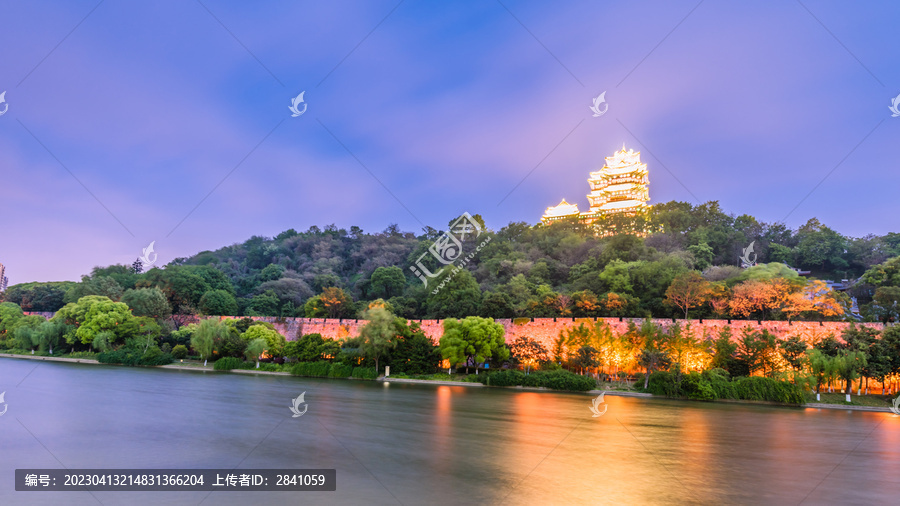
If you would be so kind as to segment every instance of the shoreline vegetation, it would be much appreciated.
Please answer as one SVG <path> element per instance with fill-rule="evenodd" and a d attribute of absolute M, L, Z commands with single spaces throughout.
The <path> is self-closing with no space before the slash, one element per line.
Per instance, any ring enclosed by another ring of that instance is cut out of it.
<path fill-rule="evenodd" d="M 649 215 L 599 225 L 606 233 L 574 223 L 532 227 L 521 222 L 492 232 L 478 214 L 449 250 L 450 233 L 431 229 L 419 237 L 390 227 L 382 233 L 312 227 L 305 233 L 289 230 L 273 238 L 255 237 L 244 243 L 184 258 L 144 271 L 144 264 L 97 266 L 79 282 L 33 283 L 12 286 L 0 296 L 0 352 L 96 359 L 99 363 L 162 367 L 177 361 L 199 370 L 281 373 L 310 377 L 376 379 L 389 370 L 392 378 L 590 393 L 598 388 L 646 393 L 673 399 L 777 402 L 788 405 L 825 404 L 887 408 L 900 392 L 900 284 L 900 234 L 854 239 L 842 236 L 813 219 L 796 231 L 723 213 L 715 201 L 698 206 L 673 202 L 654 205 Z M 438 278 L 451 251 L 464 257 L 444 286 Z M 733 264 L 741 251 L 741 268 Z"/>
<path fill-rule="evenodd" d="M 489 387 L 518 391 L 569 393 L 602 394 L 616 396 L 739 404 L 750 404 L 818 409 L 838 409 L 847 410 L 892 413 L 888 406 L 876 404 L 890 401 L 879 395 L 853 396 L 856 402 L 848 403 L 842 401 L 843 393 L 822 394 L 823 401 L 817 402 L 814 395 L 803 394 L 803 402 L 791 403 L 743 399 L 700 399 L 681 396 L 670 396 L 630 390 L 593 388 L 588 390 L 572 390 L 535 386 L 511 385 L 491 385 L 486 379 L 484 383 L 478 381 L 477 375 L 457 376 L 455 380 L 450 374 L 423 375 L 437 378 L 412 378 L 401 373 L 395 376 L 373 378 L 374 368 L 356 368 L 360 376 L 297 374 L 304 371 L 296 366 L 315 366 L 317 363 L 303 363 L 293 364 L 290 371 L 274 371 L 254 368 L 215 368 L 213 364 L 205 366 L 197 360 L 163 365 L 153 365 L 139 366 L 153 368 L 203 372 L 227 372 L 239 374 L 248 374 L 343 379 L 367 381 L 374 380 L 400 384 L 424 384 L 440 386 Z M 98 365 L 124 365 L 122 364 L 105 364 L 93 358 L 4 353 L 0 353 L 0 358 L 7 358 Z M 482 373 L 483 378 L 489 378 L 494 373 Z M 622 388 L 621 383 L 616 382 L 617 388 Z M 244 365 L 254 365 L 244 361 Z"/>

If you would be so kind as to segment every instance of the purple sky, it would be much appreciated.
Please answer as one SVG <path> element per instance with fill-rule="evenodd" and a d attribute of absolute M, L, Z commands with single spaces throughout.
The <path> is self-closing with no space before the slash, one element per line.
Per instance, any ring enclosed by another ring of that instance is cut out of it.
<path fill-rule="evenodd" d="M 586 209 L 587 174 L 623 144 L 642 152 L 649 169 L 651 202 L 719 200 L 724 210 L 796 227 L 812 217 L 851 237 L 899 231 L 900 121 L 887 110 L 900 91 L 900 2 L 794 2 L 550 2 L 481 0 L 469 2 L 386 1 L 263 3 L 162 1 L 146 4 L 91 0 L 61 3 L 9 2 L 2 3 L 0 86 L 9 109 L 0 119 L 0 258 L 12 283 L 76 279 L 94 266 L 131 262 L 154 240 L 160 263 L 264 235 L 328 224 L 380 232 L 392 222 L 417 233 L 424 224 L 440 229 L 461 212 L 481 213 L 494 230 L 514 221 L 537 222 L 544 209 L 564 198 Z M 292 119 L 287 106 L 303 90 L 308 112 Z M 606 90 L 607 114 L 592 118 L 591 99 Z"/>

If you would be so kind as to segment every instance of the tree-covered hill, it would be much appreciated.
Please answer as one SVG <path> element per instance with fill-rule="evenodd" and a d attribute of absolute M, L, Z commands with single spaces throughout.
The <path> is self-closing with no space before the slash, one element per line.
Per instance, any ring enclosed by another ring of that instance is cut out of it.
<path fill-rule="evenodd" d="M 97 267 L 79 283 L 33 283 L 11 286 L 4 297 L 27 311 L 53 311 L 86 295 L 104 295 L 151 313 L 337 317 L 356 317 L 374 299 L 384 299 L 396 314 L 409 318 L 438 318 L 477 315 L 491 317 L 622 316 L 722 316 L 740 318 L 844 318 L 849 299 L 839 294 L 825 295 L 826 287 L 808 279 L 863 279 L 852 290 L 869 318 L 887 319 L 895 317 L 900 293 L 900 233 L 851 239 L 812 219 L 795 231 L 780 224 L 765 224 L 748 215 L 735 216 L 724 213 L 715 201 L 696 206 L 682 202 L 656 204 L 647 215 L 629 218 L 616 217 L 599 224 L 604 235 L 575 222 L 532 226 L 520 221 L 461 243 L 465 265 L 456 273 L 448 266 L 426 286 L 410 267 L 418 264 L 434 274 L 444 266 L 428 251 L 443 235 L 430 227 L 419 235 L 400 231 L 395 224 L 378 233 L 314 226 L 303 233 L 290 229 L 272 238 L 255 236 L 242 243 L 177 259 L 164 267 L 138 273 L 128 266 Z M 752 243 L 759 266 L 745 270 L 738 267 L 740 254 Z M 813 272 L 807 279 L 784 265 Z"/>

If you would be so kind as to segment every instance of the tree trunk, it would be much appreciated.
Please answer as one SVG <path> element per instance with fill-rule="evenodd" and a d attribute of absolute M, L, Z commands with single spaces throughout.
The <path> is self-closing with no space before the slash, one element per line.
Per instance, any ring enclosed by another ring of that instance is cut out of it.
<path fill-rule="evenodd" d="M 646 371 L 646 373 L 644 387 L 645 391 L 648 387 L 649 381 L 649 377 L 651 373 L 651 369 L 649 366 Z"/>
<path fill-rule="evenodd" d="M 846 398 L 846 402 L 851 402 L 850 398 L 850 394 L 852 390 L 852 381 L 849 379 L 847 379 L 846 382 L 845 394 Z"/>

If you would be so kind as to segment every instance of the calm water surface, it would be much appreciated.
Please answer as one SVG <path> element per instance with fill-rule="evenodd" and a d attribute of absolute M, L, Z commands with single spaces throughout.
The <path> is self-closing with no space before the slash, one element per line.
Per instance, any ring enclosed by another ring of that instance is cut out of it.
<path fill-rule="evenodd" d="M 174 505 L 347 504 L 896 504 L 900 497 L 900 418 L 891 414 L 719 404 L 607 397 L 608 412 L 599 418 L 591 418 L 589 395 L 527 392 L 494 389 L 293 378 L 54 363 L 0 358 L 0 392 L 6 391 L 7 412 L 0 419 L 0 504 L 97 505 L 170 504 Z M 15 468 L 62 468 L 336 468 L 337 492 L 93 492 L 14 492 Z M 308 413 L 292 419 L 290 400 L 305 391 Z"/>

